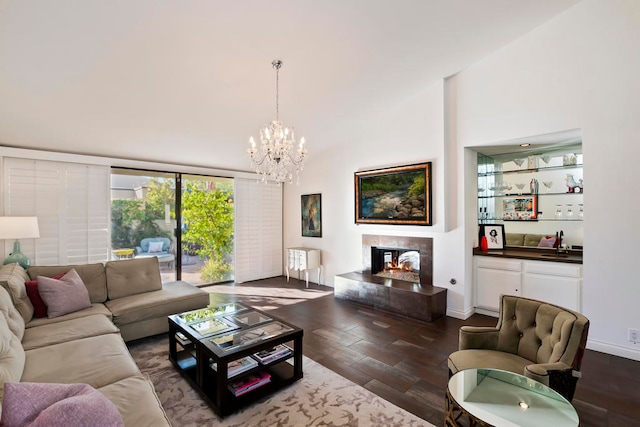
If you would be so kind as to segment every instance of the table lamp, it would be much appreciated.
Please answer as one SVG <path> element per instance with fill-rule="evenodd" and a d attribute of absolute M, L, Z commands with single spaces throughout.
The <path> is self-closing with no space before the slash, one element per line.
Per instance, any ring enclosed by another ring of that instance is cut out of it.
<path fill-rule="evenodd" d="M 17 217 L 7 216 L 5 217 L 0 217 L 0 239 L 8 240 L 9 239 L 15 239 L 12 253 L 4 260 L 4 264 L 17 263 L 25 269 L 29 268 L 30 262 L 28 257 L 21 252 L 19 239 L 34 238 L 39 238 L 39 231 L 37 217 Z"/>

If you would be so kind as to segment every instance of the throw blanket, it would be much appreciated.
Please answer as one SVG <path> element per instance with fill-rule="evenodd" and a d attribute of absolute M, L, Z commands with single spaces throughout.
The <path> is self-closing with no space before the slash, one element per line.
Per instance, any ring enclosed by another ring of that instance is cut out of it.
<path fill-rule="evenodd" d="M 4 387 L 4 397 L 2 403 L 1 427 L 82 427 L 86 426 L 105 427 L 123 427 L 124 423 L 120 414 L 114 404 L 101 393 L 87 384 L 66 384 L 15 382 L 5 382 Z"/>

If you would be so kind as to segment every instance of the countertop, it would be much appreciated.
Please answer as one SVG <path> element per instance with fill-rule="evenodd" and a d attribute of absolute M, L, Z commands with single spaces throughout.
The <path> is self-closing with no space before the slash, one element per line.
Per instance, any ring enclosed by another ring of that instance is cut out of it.
<path fill-rule="evenodd" d="M 566 263 L 575 264 L 583 264 L 583 255 L 582 251 L 576 251 L 570 250 L 566 253 L 562 253 L 558 256 L 556 255 L 554 250 L 548 249 L 529 248 L 523 247 L 508 247 L 502 250 L 493 250 L 483 251 L 479 248 L 473 248 L 473 256 L 482 256 L 506 258 L 524 259 L 528 260 L 545 261 Z"/>

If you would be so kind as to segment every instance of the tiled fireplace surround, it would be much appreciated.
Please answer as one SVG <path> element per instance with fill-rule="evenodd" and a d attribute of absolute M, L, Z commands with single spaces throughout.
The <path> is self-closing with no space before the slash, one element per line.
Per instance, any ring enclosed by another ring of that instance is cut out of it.
<path fill-rule="evenodd" d="M 376 235 L 362 235 L 362 271 L 356 271 L 335 276 L 334 285 L 334 294 L 335 298 L 348 300 L 405 316 L 429 322 L 436 320 L 446 314 L 446 297 L 447 289 L 433 286 L 433 247 L 431 238 Z M 401 280 L 385 278 L 371 274 L 371 246 L 381 247 L 418 250 L 420 254 L 420 284 Z"/>

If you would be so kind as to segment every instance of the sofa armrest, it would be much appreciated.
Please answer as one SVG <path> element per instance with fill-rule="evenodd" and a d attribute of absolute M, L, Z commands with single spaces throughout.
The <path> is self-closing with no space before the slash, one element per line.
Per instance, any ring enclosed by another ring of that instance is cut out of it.
<path fill-rule="evenodd" d="M 142 252 L 142 248 L 140 246 L 136 246 L 135 249 L 135 253 L 137 254 L 141 254 Z"/>
<path fill-rule="evenodd" d="M 559 393 L 569 401 L 571 401 L 573 397 L 578 379 L 581 377 L 581 373 L 572 369 L 572 367 L 562 362 L 554 362 L 556 363 L 533 364 L 526 366 L 524 370 L 524 375 L 541 383 L 548 386 Z"/>
<path fill-rule="evenodd" d="M 462 326 L 459 332 L 459 350 L 472 349 L 480 349 L 495 350 L 497 347 L 499 330 L 493 327 L 484 327 Z"/>

